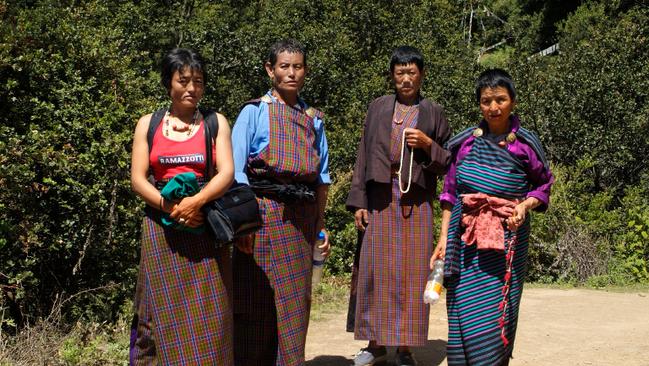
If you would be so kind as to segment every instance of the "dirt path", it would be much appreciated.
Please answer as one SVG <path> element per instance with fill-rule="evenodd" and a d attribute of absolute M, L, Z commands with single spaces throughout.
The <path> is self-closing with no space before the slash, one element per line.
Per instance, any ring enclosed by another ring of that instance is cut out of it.
<path fill-rule="evenodd" d="M 623 293 L 578 289 L 553 289 L 533 288 L 524 290 L 514 355 L 511 366 L 528 365 L 597 365 L 625 365 L 649 366 L 649 292 L 633 292 Z M 307 340 L 306 353 L 309 366 L 351 366 L 353 354 L 367 342 L 353 340 L 353 334 L 345 332 L 346 308 L 311 323 Z M 431 312 L 428 346 L 414 350 L 420 366 L 437 365 L 447 365 L 445 351 L 447 336 L 446 305 L 442 302 L 432 307 Z"/>

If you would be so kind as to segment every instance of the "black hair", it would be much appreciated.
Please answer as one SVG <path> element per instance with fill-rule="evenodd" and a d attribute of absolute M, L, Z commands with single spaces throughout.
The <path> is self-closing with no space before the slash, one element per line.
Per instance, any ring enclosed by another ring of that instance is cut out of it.
<path fill-rule="evenodd" d="M 390 62 L 390 73 L 392 74 L 396 65 L 406 65 L 412 63 L 416 64 L 420 72 L 424 72 L 424 66 L 425 68 L 423 55 L 421 53 L 417 48 L 410 46 L 400 46 L 393 51 Z"/>
<path fill-rule="evenodd" d="M 475 85 L 475 91 L 478 104 L 480 104 L 481 93 L 483 88 L 493 88 L 502 87 L 506 88 L 512 101 L 516 101 L 516 93 L 514 83 L 510 74 L 501 69 L 495 68 L 483 71 L 478 78 Z"/>
<path fill-rule="evenodd" d="M 288 39 L 281 40 L 272 44 L 269 50 L 266 61 L 268 61 L 271 65 L 272 68 L 277 61 L 278 55 L 283 52 L 295 53 L 299 53 L 303 55 L 303 62 L 305 67 L 307 64 L 307 55 L 305 47 L 301 43 L 294 39 L 290 38 Z"/>
<path fill-rule="evenodd" d="M 185 67 L 189 67 L 192 71 L 198 71 L 202 73 L 203 83 L 205 84 L 207 80 L 207 72 L 203 58 L 200 54 L 190 49 L 182 48 L 174 48 L 165 55 L 162 61 L 161 70 L 161 82 L 168 92 L 171 88 L 171 82 L 174 72 L 183 70 Z"/>

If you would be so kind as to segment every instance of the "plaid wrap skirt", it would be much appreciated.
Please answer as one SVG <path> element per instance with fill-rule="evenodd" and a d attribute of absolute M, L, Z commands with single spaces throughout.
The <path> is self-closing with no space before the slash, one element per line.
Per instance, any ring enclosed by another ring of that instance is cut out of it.
<path fill-rule="evenodd" d="M 235 347 L 235 362 L 236 366 L 261 365 L 276 365 L 280 366 L 303 365 L 305 358 L 304 350 L 308 325 L 311 297 L 312 251 L 316 235 L 317 205 L 311 202 L 302 202 L 287 204 L 268 198 L 258 198 L 261 213 L 264 225 L 255 235 L 254 252 L 251 256 L 235 249 L 233 254 Z"/>
<path fill-rule="evenodd" d="M 397 178 L 393 178 L 392 184 L 368 184 L 369 210 L 369 220 L 362 242 L 356 292 L 355 327 L 355 339 L 364 340 L 376 340 L 379 345 L 394 346 L 424 346 L 428 335 L 429 306 L 423 303 L 423 293 L 429 271 L 429 261 L 433 248 L 433 226 L 432 195 L 423 189 L 413 185 L 410 192 L 402 195 L 399 190 Z"/>
<path fill-rule="evenodd" d="M 141 245 L 141 257 L 134 306 L 134 316 L 131 330 L 130 365 L 149 365 L 153 364 L 172 365 L 233 365 L 232 335 L 233 329 L 231 306 L 228 294 L 230 276 L 229 247 L 217 249 L 208 234 L 194 234 L 163 227 L 157 222 L 155 213 L 144 218 Z"/>

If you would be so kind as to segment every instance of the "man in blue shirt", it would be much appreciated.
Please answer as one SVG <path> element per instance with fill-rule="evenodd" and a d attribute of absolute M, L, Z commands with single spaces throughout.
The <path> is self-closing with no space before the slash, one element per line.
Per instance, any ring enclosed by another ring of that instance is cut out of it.
<path fill-rule="evenodd" d="M 240 113 L 233 128 L 232 138 L 235 169 L 235 180 L 239 183 L 250 184 L 257 194 L 264 225 L 257 234 L 237 241 L 233 255 L 235 332 L 235 365 L 304 365 L 304 353 L 311 298 L 312 253 L 317 233 L 324 230 L 324 211 L 330 179 L 328 169 L 328 151 L 322 112 L 308 106 L 298 95 L 307 74 L 306 52 L 303 46 L 293 39 L 272 44 L 265 67 L 273 85 L 272 89 L 261 98 L 247 102 Z M 328 255 L 329 247 L 328 236 L 325 231 L 325 240 L 320 248 Z"/>

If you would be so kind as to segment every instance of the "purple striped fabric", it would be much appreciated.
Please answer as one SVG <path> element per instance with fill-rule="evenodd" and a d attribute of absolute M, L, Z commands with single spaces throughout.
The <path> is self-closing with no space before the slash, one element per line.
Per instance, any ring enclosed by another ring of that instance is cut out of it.
<path fill-rule="evenodd" d="M 445 275 L 449 276 L 447 284 L 447 304 L 449 327 L 447 351 L 449 365 L 498 365 L 506 361 L 511 356 L 515 337 L 519 306 L 527 269 L 526 264 L 530 224 L 529 217 L 516 233 L 517 239 L 512 267 L 512 275 L 505 318 L 504 334 L 510 343 L 506 345 L 502 341 L 499 320 L 503 313 L 500 307 L 503 297 L 503 289 L 506 266 L 505 252 L 492 250 L 478 250 L 475 245 L 467 246 L 460 240 L 463 229 L 459 223 L 463 207 L 459 198 L 453 208 L 447 243 Z M 530 186 L 523 165 L 506 150 L 483 138 L 476 138 L 472 149 L 457 169 L 458 194 L 481 192 L 505 198 L 525 197 Z M 515 234 L 505 229 L 506 239 Z M 504 241 L 507 249 L 509 240 Z"/>
<path fill-rule="evenodd" d="M 448 365 L 497 365 L 509 358 L 513 350 L 520 302 L 526 271 L 527 249 L 529 230 L 529 219 L 525 226 L 518 231 L 518 241 L 514 258 L 509 298 L 509 305 L 506 315 L 505 335 L 510 342 L 506 347 L 500 337 L 501 331 L 498 321 L 502 313 L 499 308 L 502 298 L 503 277 L 505 273 L 504 253 L 495 251 L 479 251 L 473 246 L 463 246 L 461 253 L 461 273 L 457 283 L 450 285 L 447 289 L 447 301 L 449 328 L 449 339 L 447 347 Z"/>
<path fill-rule="evenodd" d="M 312 249 L 316 236 L 317 205 L 313 202 L 302 202 L 287 204 L 268 198 L 258 198 L 263 225 L 255 237 L 253 256 L 235 250 L 234 257 L 235 365 L 279 365 L 284 366 L 303 365 L 305 361 L 304 350 L 308 325 L 311 297 Z M 283 178 L 290 181 L 314 182 L 317 177 L 319 159 L 314 146 L 315 136 L 312 119 L 300 111 L 279 103 L 271 103 L 270 108 L 270 128 L 269 145 L 258 157 L 249 160 L 248 176 Z"/>
<path fill-rule="evenodd" d="M 529 189 L 526 197 L 535 197 L 541 201 L 542 205 L 535 210 L 540 212 L 545 211 L 549 202 L 550 190 L 554 180 L 544 153 L 543 148 L 536 134 L 522 127 L 518 116 L 512 115 L 510 119 L 510 132 L 514 133 L 517 137 L 515 141 L 506 145 L 507 151 L 521 163 L 525 164 L 525 168 L 529 181 L 536 183 Z M 476 128 L 488 133 L 488 125 L 483 119 L 477 127 L 470 127 L 459 133 L 448 141 L 446 148 L 453 151 L 455 161 L 450 166 L 445 179 L 444 187 L 440 195 L 440 200 L 454 205 L 457 187 L 455 180 L 457 166 L 471 150 L 475 139 L 472 135 Z"/>
<path fill-rule="evenodd" d="M 220 264 L 226 265 L 229 260 L 229 248 L 217 249 L 208 234 L 199 235 L 163 227 L 152 217 L 145 217 L 143 224 L 141 259 L 136 294 L 134 302 L 135 314 L 133 325 L 130 361 L 132 365 L 148 365 L 153 364 L 176 365 L 196 364 L 205 365 L 233 365 L 232 336 L 232 313 L 226 284 L 222 278 Z"/>
<path fill-rule="evenodd" d="M 413 185 L 409 193 L 402 195 L 399 190 L 397 178 L 393 178 L 392 184 L 368 184 L 369 210 L 369 222 L 365 232 L 361 249 L 356 297 L 355 338 L 363 340 L 376 340 L 379 345 L 395 346 L 399 345 L 418 346 L 425 345 L 428 333 L 429 307 L 423 303 L 423 292 L 429 271 L 428 263 L 433 247 L 433 221 L 432 204 L 433 194 Z M 400 109 L 396 108 L 393 123 L 391 146 L 393 164 L 398 165 L 402 132 L 405 127 L 415 127 L 417 119 L 416 108 L 412 108 L 402 116 L 396 116 Z M 404 178 L 408 176 L 404 164 Z M 403 123 L 397 124 L 395 120 L 399 122 L 403 116 Z"/>

